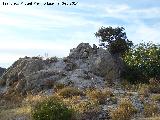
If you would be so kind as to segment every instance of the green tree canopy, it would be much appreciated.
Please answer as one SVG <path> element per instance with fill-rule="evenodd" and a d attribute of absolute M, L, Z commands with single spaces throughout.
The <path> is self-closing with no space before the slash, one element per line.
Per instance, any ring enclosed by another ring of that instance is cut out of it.
<path fill-rule="evenodd" d="M 131 80 L 149 80 L 151 78 L 156 78 L 160 77 L 160 45 L 152 44 L 154 43 L 151 42 L 147 43 L 141 43 L 137 45 L 136 45 L 126 53 L 123 57 L 124 62 L 125 62 L 128 67 L 127 71 L 126 72 L 126 77 Z"/>
<path fill-rule="evenodd" d="M 95 33 L 95 36 L 101 38 L 99 39 L 100 41 L 100 46 L 102 46 L 108 48 L 108 50 L 109 50 L 111 54 L 117 54 L 115 53 L 122 54 L 129 50 L 129 49 L 133 44 L 132 42 L 128 40 L 125 32 L 123 31 L 126 30 L 122 27 L 118 27 L 114 28 L 110 27 L 106 27 L 106 28 L 102 26 L 98 31 L 98 32 Z"/>

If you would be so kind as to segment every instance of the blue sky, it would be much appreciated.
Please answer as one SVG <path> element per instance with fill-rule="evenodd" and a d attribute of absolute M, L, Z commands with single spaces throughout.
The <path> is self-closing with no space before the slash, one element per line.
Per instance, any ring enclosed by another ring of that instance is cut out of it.
<path fill-rule="evenodd" d="M 44 56 L 46 52 L 50 56 L 54 56 L 63 57 L 68 55 L 71 48 L 76 47 L 79 43 L 84 42 L 88 42 L 92 45 L 93 43 L 98 44 L 98 40 L 93 34 L 102 26 L 111 26 L 115 27 L 120 26 L 124 27 L 127 34 L 128 39 L 132 40 L 134 43 L 138 43 L 144 41 L 146 42 L 151 41 L 155 43 L 159 43 L 160 33 L 160 0 L 87 0 L 75 0 L 75 2 L 79 3 L 75 6 L 60 6 L 56 5 L 52 6 L 45 6 L 41 5 L 37 6 L 22 6 L 24 5 L 16 6 L 2 6 L 2 0 L 0 0 L 0 67 L 8 67 L 16 60 L 20 57 L 29 56 L 37 56 L 39 55 Z M 30 2 L 30 0 L 7 0 L 8 3 L 17 2 L 17 3 L 24 2 Z M 50 2 L 56 2 L 54 3 L 63 2 L 73 2 L 74 0 L 47 0 Z M 46 0 L 36 0 L 32 2 L 44 3 L 48 1 Z"/>

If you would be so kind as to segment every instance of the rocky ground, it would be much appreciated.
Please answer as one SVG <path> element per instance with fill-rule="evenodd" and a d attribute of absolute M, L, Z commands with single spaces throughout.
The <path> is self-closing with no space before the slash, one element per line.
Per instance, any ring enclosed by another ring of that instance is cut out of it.
<path fill-rule="evenodd" d="M 29 57 L 21 58 L 18 60 L 10 67 L 3 74 L 0 80 L 0 93 L 1 97 L 0 104 L 0 120 L 27 120 L 32 119 L 30 116 L 30 108 L 31 104 L 38 99 L 48 96 L 56 95 L 62 99 L 69 106 L 74 108 L 81 113 L 81 120 L 105 120 L 109 119 L 118 120 L 125 120 L 132 119 L 136 120 L 141 119 L 153 119 L 160 120 L 159 114 L 160 112 L 160 88 L 155 92 L 151 91 L 151 85 L 130 85 L 130 84 L 120 80 L 120 74 L 123 69 L 123 62 L 119 57 L 113 56 L 106 50 L 99 48 L 94 44 L 92 48 L 88 43 L 80 43 L 77 47 L 70 50 L 69 56 L 62 58 L 53 57 L 44 60 L 42 57 Z M 66 92 L 72 94 L 66 98 Z M 123 104 L 122 106 L 128 106 L 130 107 L 124 108 L 120 105 Z"/>

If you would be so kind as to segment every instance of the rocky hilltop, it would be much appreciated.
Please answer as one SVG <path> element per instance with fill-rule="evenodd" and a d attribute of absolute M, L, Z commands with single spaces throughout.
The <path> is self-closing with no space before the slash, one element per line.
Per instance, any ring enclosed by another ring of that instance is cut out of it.
<path fill-rule="evenodd" d="M 36 93 L 40 91 L 49 89 L 56 83 L 61 83 L 72 86 L 77 87 L 81 89 L 90 88 L 90 87 L 103 88 L 105 85 L 105 80 L 110 80 L 115 81 L 119 80 L 120 74 L 120 72 L 123 68 L 122 62 L 120 58 L 117 58 L 111 55 L 108 51 L 101 48 L 99 48 L 95 45 L 94 44 L 92 48 L 88 43 L 82 43 L 77 46 L 77 47 L 70 50 L 70 52 L 69 56 L 60 59 L 55 57 L 49 58 L 45 60 L 44 60 L 40 57 L 29 57 L 19 58 L 12 66 L 8 68 L 4 74 L 2 76 L 0 80 L 0 86 L 1 92 L 6 93 L 6 92 L 15 91 L 19 93 L 26 94 L 27 92 L 31 92 Z"/>
<path fill-rule="evenodd" d="M 11 66 L 4 72 L 0 79 L 0 111 L 0 120 L 32 120 L 31 116 L 33 115 L 32 110 L 38 101 L 38 104 L 41 100 L 48 103 L 46 100 L 50 101 L 49 97 L 56 97 L 56 99 L 61 101 L 69 107 L 74 109 L 75 120 L 140 120 L 145 119 L 149 120 L 160 119 L 160 89 L 159 82 L 158 84 L 155 78 L 151 79 L 149 84 L 131 84 L 124 80 L 120 81 L 120 73 L 124 70 L 123 63 L 119 57 L 111 55 L 106 49 L 99 48 L 95 45 L 91 46 L 87 43 L 81 43 L 75 48 L 71 49 L 69 55 L 64 58 L 51 57 L 51 58 L 44 59 L 41 57 L 28 57 L 20 58 Z M 47 116 L 50 112 L 43 114 L 43 111 L 53 110 L 53 112 L 56 107 L 56 113 L 54 112 L 52 113 L 57 115 L 57 107 L 48 106 L 47 108 L 45 103 L 45 107 L 42 109 L 35 110 L 39 115 L 39 113 Z M 64 114 L 60 107 L 60 115 Z"/>
<path fill-rule="evenodd" d="M 1 68 L 0 66 L 0 77 L 1 77 L 3 73 L 4 73 L 6 69 L 5 68 Z"/>

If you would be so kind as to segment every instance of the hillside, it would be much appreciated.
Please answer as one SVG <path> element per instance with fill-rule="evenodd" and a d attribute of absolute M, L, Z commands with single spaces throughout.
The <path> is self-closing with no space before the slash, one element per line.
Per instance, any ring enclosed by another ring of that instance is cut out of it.
<path fill-rule="evenodd" d="M 136 120 L 145 119 L 149 119 L 160 120 L 160 89 L 153 83 L 156 81 L 154 78 L 150 84 L 144 84 L 132 85 L 126 81 L 122 80 L 120 74 L 124 69 L 124 65 L 122 59 L 118 57 L 111 55 L 108 51 L 98 47 L 94 44 L 92 48 L 88 43 L 80 43 L 77 47 L 70 50 L 70 54 L 64 58 L 59 58 L 55 57 L 44 59 L 41 57 L 28 57 L 20 58 L 11 66 L 10 66 L 2 76 L 0 80 L 0 93 L 1 97 L 0 104 L 0 120 L 34 120 L 32 109 L 39 101 L 47 100 L 49 96 L 51 97 L 55 97 L 64 103 L 68 108 L 72 108 L 74 110 L 74 114 L 72 117 L 76 120 L 106 120 L 110 119 L 117 120 L 128 120 L 132 119 Z M 156 92 L 152 90 L 156 88 Z"/>

